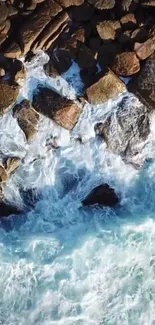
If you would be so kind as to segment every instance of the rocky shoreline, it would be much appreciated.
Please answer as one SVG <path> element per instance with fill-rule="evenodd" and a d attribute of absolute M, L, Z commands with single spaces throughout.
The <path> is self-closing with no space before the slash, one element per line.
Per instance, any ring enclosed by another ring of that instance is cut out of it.
<path fill-rule="evenodd" d="M 115 98 L 120 95 L 124 95 L 117 112 L 117 122 L 115 126 L 111 124 L 113 112 L 101 123 L 95 125 L 95 131 L 106 143 L 109 150 L 124 157 L 135 155 L 138 149 L 136 145 L 146 140 L 150 132 L 150 122 L 149 117 L 155 106 L 154 68 L 155 64 L 155 26 L 154 22 L 155 6 L 155 1 L 129 0 L 43 0 L 29 0 L 25 1 L 13 0 L 0 1 L 0 118 L 10 111 L 24 134 L 28 144 L 36 137 L 40 116 L 45 116 L 52 120 L 58 125 L 70 131 L 75 127 L 79 120 L 85 103 L 92 105 L 99 105 Z M 31 102 L 26 98 L 19 102 L 18 100 L 22 84 L 26 78 L 27 74 L 24 61 L 30 61 L 41 49 L 49 55 L 49 60 L 44 66 L 44 72 L 50 77 L 55 78 L 68 70 L 74 61 L 78 64 L 83 85 L 83 96 L 77 95 L 76 100 L 72 100 L 59 94 L 47 86 L 39 85 L 33 94 Z M 5 201 L 3 189 L 10 175 L 16 171 L 23 162 L 20 158 L 12 155 L 7 157 L 1 157 L 0 172 L 0 216 L 9 215 L 18 210 Z M 111 203 L 107 204 L 103 201 L 103 205 L 114 206 L 118 199 L 108 185 L 103 184 L 103 194 L 107 190 L 108 201 L 111 192 Z M 136 95 L 141 102 L 140 106 L 136 104 L 136 97 L 133 97 L 133 104 L 128 105 L 128 100 L 125 96 L 127 91 Z M 130 77 L 129 83 L 125 84 L 123 79 Z M 57 145 L 53 140 L 53 149 L 57 149 Z M 119 137 L 113 136 L 114 128 Z M 92 202 L 96 202 L 93 197 Z"/>

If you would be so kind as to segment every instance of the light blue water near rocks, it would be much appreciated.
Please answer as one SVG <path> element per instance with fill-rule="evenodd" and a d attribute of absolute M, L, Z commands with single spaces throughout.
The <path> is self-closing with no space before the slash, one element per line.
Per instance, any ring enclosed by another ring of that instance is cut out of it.
<path fill-rule="evenodd" d="M 0 146 L 1 158 L 9 153 L 17 155 L 23 159 L 23 164 L 10 179 L 5 189 L 5 193 L 8 199 L 22 206 L 22 200 L 20 196 L 20 188 L 27 189 L 34 188 L 39 195 L 39 199 L 32 210 L 23 215 L 9 219 L 1 224 L 0 233 L 0 324 L 7 325 L 102 325 L 155 325 L 155 319 L 155 167 L 154 116 L 152 116 L 150 137 L 138 156 L 133 158 L 133 163 L 142 167 L 136 170 L 131 163 L 125 164 L 120 157 L 109 152 L 104 142 L 96 138 L 94 134 L 94 123 L 99 122 L 109 110 L 117 109 L 119 99 L 97 107 L 85 106 L 79 123 L 71 133 L 60 128 L 47 118 L 41 117 L 36 138 L 30 144 L 26 143 L 24 136 L 17 123 L 10 113 L 0 119 Z M 31 98 L 33 89 L 37 86 L 38 82 L 49 85 L 70 98 L 74 98 L 77 91 L 81 92 L 82 84 L 79 78 L 78 67 L 74 64 L 63 78 L 51 79 L 45 76 L 41 65 L 48 58 L 41 52 L 36 59 L 28 67 L 28 77 L 22 88 L 19 100 L 23 97 Z M 91 189 L 102 182 L 108 182 L 116 191 L 121 199 L 120 207 L 115 210 L 107 208 L 81 208 L 81 201 Z M 52 136 L 56 137 L 60 148 L 56 150 L 52 149 L 49 144 Z M 76 140 L 80 136 L 83 140 L 83 144 Z M 129 102 L 132 95 L 129 94 Z"/>

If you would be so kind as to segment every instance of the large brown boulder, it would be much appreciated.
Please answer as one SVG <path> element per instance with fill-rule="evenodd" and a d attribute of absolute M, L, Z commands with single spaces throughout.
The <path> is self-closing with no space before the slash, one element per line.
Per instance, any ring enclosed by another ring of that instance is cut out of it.
<path fill-rule="evenodd" d="M 10 108 L 10 106 L 14 104 L 18 96 L 19 92 L 19 88 L 20 88 L 18 84 L 16 83 L 10 82 L 5 80 L 0 80 L 0 116 L 7 112 Z"/>
<path fill-rule="evenodd" d="M 112 99 L 116 97 L 126 91 L 126 87 L 124 83 L 110 70 L 108 69 L 106 69 L 103 76 L 101 77 L 93 84 L 88 88 L 87 87 L 86 93 L 88 100 L 89 103 L 94 104 L 100 104 L 105 102 L 110 99 Z"/>
<path fill-rule="evenodd" d="M 32 50 L 38 50 L 43 49 L 47 50 L 54 42 L 59 36 L 66 27 L 67 25 L 67 21 L 69 18 L 68 14 L 64 11 L 58 15 L 58 16 L 51 20 L 51 21 L 48 25 L 40 34 L 38 38 L 34 43 L 31 49 Z"/>
<path fill-rule="evenodd" d="M 43 30 L 58 13 L 62 11 L 62 7 L 57 3 L 53 0 L 46 0 L 42 5 L 37 8 L 31 16 L 26 21 L 22 26 L 20 30 L 20 44 L 22 44 L 22 49 L 19 48 L 18 44 L 17 44 L 13 41 L 10 46 L 6 49 L 5 53 L 7 57 L 14 57 L 18 58 L 21 54 L 24 55 L 28 53 L 31 49 L 32 45 L 33 46 L 39 35 Z"/>
<path fill-rule="evenodd" d="M 146 0 L 148 1 L 145 0 L 141 2 L 141 6 L 145 8 L 155 7 L 155 0 Z"/>
<path fill-rule="evenodd" d="M 38 113 L 35 111 L 28 100 L 24 100 L 19 104 L 17 104 L 14 108 L 14 115 L 17 119 L 18 123 L 20 127 L 24 133 L 26 137 L 27 141 L 28 141 L 32 140 L 37 132 L 38 123 L 39 117 Z"/>
<path fill-rule="evenodd" d="M 85 0 L 56 0 L 59 5 L 60 5 L 64 8 L 66 8 L 72 6 L 79 6 L 83 4 Z"/>
<path fill-rule="evenodd" d="M 94 7 L 90 6 L 88 3 L 84 3 L 80 6 L 75 6 L 71 8 L 70 13 L 69 13 L 73 21 L 82 22 L 88 21 L 92 18 L 94 11 Z"/>
<path fill-rule="evenodd" d="M 119 199 L 113 188 L 112 188 L 107 184 L 102 184 L 93 189 L 86 198 L 82 201 L 84 207 L 85 206 L 98 205 L 105 206 L 114 207 L 119 203 Z"/>
<path fill-rule="evenodd" d="M 115 5 L 115 0 L 87 0 L 88 3 L 92 5 L 97 9 L 102 10 L 106 10 L 113 9 Z"/>
<path fill-rule="evenodd" d="M 40 113 L 52 119 L 59 125 L 69 130 L 73 129 L 73 128 L 78 121 L 79 118 L 81 113 L 81 110 L 74 101 L 70 100 L 65 97 L 63 97 L 51 89 L 49 88 L 42 88 L 40 86 L 34 94 L 33 99 L 33 107 Z"/>
<path fill-rule="evenodd" d="M 129 84 L 129 91 L 133 92 L 144 104 L 148 106 L 149 109 L 155 109 L 155 77 L 154 73 L 155 69 L 155 53 L 153 53 L 143 64 L 140 72 Z"/>
<path fill-rule="evenodd" d="M 119 54 L 116 56 L 113 64 L 111 67 L 112 71 L 118 75 L 126 77 L 126 76 L 130 76 L 138 72 L 139 72 L 140 68 L 140 64 L 139 60 L 134 52 L 124 52 L 120 54 Z"/>
<path fill-rule="evenodd" d="M 139 0 L 120 0 L 119 4 L 121 5 L 121 9 L 126 12 L 133 12 L 137 9 L 139 2 Z"/>
<path fill-rule="evenodd" d="M 8 175 L 5 169 L 1 164 L 0 166 L 0 183 L 5 183 L 7 181 L 8 177 Z"/>
<path fill-rule="evenodd" d="M 0 1 L 0 25 L 4 23 L 6 20 L 8 16 L 8 9 L 6 5 L 3 1 Z"/>
<path fill-rule="evenodd" d="M 116 37 L 118 32 L 120 32 L 121 28 L 120 22 L 119 21 L 115 21 L 109 20 L 111 21 L 106 21 L 98 23 L 97 22 L 96 28 L 99 35 L 102 40 L 106 41 L 109 40 L 107 41 L 114 40 Z"/>
<path fill-rule="evenodd" d="M 136 53 L 136 54 L 140 60 L 144 60 L 150 56 L 155 50 L 155 35 L 153 35 L 153 36 L 149 38 L 146 42 L 142 43 L 135 43 L 134 49 Z"/>
<path fill-rule="evenodd" d="M 9 175 L 13 173 L 21 164 L 22 162 L 20 158 L 14 157 L 10 157 L 6 160 L 5 165 L 5 169 L 8 174 Z"/>
<path fill-rule="evenodd" d="M 95 128 L 97 134 L 106 142 L 108 149 L 114 153 L 121 155 L 125 159 L 131 158 L 131 157 L 136 155 L 143 149 L 143 144 L 147 138 L 150 132 L 149 113 L 147 107 L 142 104 L 135 96 L 127 94 L 120 102 L 117 106 L 117 110 L 111 110 L 107 115 L 103 122 L 97 124 Z"/>

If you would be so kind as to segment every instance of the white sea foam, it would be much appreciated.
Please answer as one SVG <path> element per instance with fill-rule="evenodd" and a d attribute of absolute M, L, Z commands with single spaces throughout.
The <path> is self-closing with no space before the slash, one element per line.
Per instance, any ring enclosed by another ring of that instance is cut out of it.
<path fill-rule="evenodd" d="M 5 189 L 5 193 L 8 199 L 22 205 L 22 200 L 20 196 L 20 189 L 35 188 L 41 195 L 40 200 L 36 203 L 34 208 L 24 216 L 14 218 L 14 227 L 7 232 L 6 227 L 10 221 L 5 220 L 0 230 L 0 324 L 7 325 L 65 325 L 155 325 L 155 319 L 155 223 L 154 216 L 155 206 L 154 202 L 155 184 L 154 177 L 155 169 L 154 116 L 151 120 L 151 133 L 148 141 L 138 157 L 134 158 L 134 162 L 144 162 L 145 158 L 151 158 L 142 169 L 137 170 L 130 164 L 125 164 L 120 157 L 108 151 L 106 144 L 95 137 L 94 124 L 101 121 L 110 110 L 116 109 L 121 97 L 97 108 L 86 104 L 79 122 L 71 133 L 59 127 L 47 118 L 41 116 L 37 135 L 31 143 L 27 144 L 23 133 L 20 129 L 14 117 L 9 113 L 0 119 L 0 158 L 10 155 L 17 155 L 23 159 L 23 164 L 11 177 Z M 81 91 L 82 85 L 76 64 L 71 67 L 68 75 L 54 79 L 47 77 L 44 73 L 42 65 L 49 59 L 41 51 L 33 62 L 28 64 L 28 76 L 20 94 L 19 101 L 23 98 L 32 98 L 33 91 L 39 83 L 48 85 L 70 98 L 75 98 L 77 87 Z M 102 182 L 107 182 L 114 187 L 121 199 L 121 206 L 115 212 L 108 208 L 100 208 L 82 209 L 81 201 L 91 189 Z M 49 144 L 52 136 L 56 137 L 60 148 L 56 150 L 52 149 Z M 83 145 L 76 140 L 80 135 L 84 141 Z M 76 82 L 76 88 L 74 88 L 74 77 Z"/>

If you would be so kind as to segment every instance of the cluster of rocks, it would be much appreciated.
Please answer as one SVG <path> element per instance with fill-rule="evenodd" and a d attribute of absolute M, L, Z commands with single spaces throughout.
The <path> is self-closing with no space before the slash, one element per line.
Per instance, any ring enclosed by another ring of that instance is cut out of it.
<path fill-rule="evenodd" d="M 155 107 L 155 87 L 154 79 L 155 57 L 155 29 L 154 25 L 155 1 L 135 0 L 29 0 L 23 1 L 17 0 L 0 1 L 0 116 L 4 115 L 7 111 L 13 108 L 12 112 L 24 134 L 27 142 L 32 141 L 37 131 L 40 114 L 47 116 L 61 126 L 71 131 L 78 121 L 82 110 L 78 96 L 76 102 L 60 95 L 50 88 L 38 86 L 33 95 L 32 103 L 26 99 L 15 105 L 20 89 L 20 79 L 24 79 L 26 75 L 26 70 L 20 59 L 23 55 L 27 60 L 40 49 L 46 50 L 49 56 L 49 61 L 44 67 L 45 74 L 54 77 L 67 71 L 74 60 L 79 65 L 81 77 L 84 85 L 84 99 L 93 105 L 101 104 L 120 95 L 127 90 L 134 93 L 143 104 L 134 108 L 127 109 L 127 98 L 123 99 L 117 112 L 117 123 L 114 128 L 112 124 L 112 115 L 108 116 L 106 120 L 95 127 L 96 131 L 106 142 L 109 149 L 116 153 L 123 154 L 136 154 L 136 143 L 147 139 L 149 132 L 149 111 Z M 7 161 L 0 165 L 0 187 L 7 181 L 8 177 L 22 163 L 18 157 L 8 157 Z M 98 203 L 113 206 L 118 203 L 118 198 L 105 183 L 102 187 L 97 189 Z M 120 77 L 133 77 L 127 87 Z M 92 193 L 82 204 L 86 205 L 90 202 L 97 203 L 92 197 Z M 0 201 L 2 211 L 4 211 L 4 201 L 1 189 Z M 127 122 L 130 117 L 132 121 L 130 126 Z M 119 129 L 119 137 L 116 136 Z M 104 196 L 105 201 L 100 198 Z M 119 113 L 123 110 L 124 114 Z"/>

